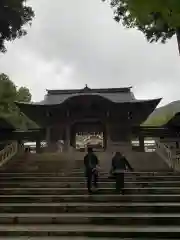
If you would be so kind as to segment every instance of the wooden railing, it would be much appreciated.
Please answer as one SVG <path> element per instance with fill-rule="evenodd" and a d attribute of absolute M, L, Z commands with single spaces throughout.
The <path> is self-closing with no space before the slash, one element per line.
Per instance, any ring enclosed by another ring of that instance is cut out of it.
<path fill-rule="evenodd" d="M 6 163 L 8 161 L 16 154 L 17 154 L 18 150 L 18 143 L 16 141 L 12 142 L 12 143 L 5 146 L 3 150 L 0 151 L 0 167 Z"/>

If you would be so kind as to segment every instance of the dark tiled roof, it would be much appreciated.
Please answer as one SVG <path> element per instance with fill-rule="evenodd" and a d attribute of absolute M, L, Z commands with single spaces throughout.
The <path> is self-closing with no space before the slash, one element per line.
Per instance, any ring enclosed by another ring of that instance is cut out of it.
<path fill-rule="evenodd" d="M 85 89 L 62 90 L 47 90 L 47 95 L 46 95 L 44 100 L 40 102 L 28 103 L 16 103 L 19 105 L 29 105 L 44 106 L 59 105 L 63 103 L 67 100 L 72 99 L 74 100 L 75 97 L 86 96 L 86 97 L 91 96 L 102 98 L 103 98 L 113 103 L 141 103 L 151 101 L 149 102 L 154 101 L 154 100 L 158 102 L 157 105 L 161 99 L 147 100 L 137 100 L 131 90 L 131 87 L 127 88 L 117 88 L 97 89 L 91 89 L 87 87 L 83 88 Z"/>
<path fill-rule="evenodd" d="M 45 99 L 41 102 L 40 103 L 40 104 L 45 105 L 49 105 L 60 104 L 69 99 L 78 96 L 84 96 L 82 95 L 91 96 L 98 96 L 106 99 L 110 101 L 115 103 L 126 102 L 130 102 L 136 99 L 134 97 L 131 93 L 96 93 L 81 93 L 79 94 L 59 94 L 47 95 Z"/>
<path fill-rule="evenodd" d="M 60 104 L 69 99 L 73 97 L 86 95 L 87 96 L 98 96 L 106 99 L 110 101 L 115 103 L 128 102 L 135 101 L 135 99 L 134 94 L 130 91 L 131 87 L 127 88 L 117 88 L 91 89 L 86 86 L 84 89 L 63 90 L 47 90 L 47 95 L 46 95 L 44 100 L 37 104 L 44 105 L 53 105 Z"/>

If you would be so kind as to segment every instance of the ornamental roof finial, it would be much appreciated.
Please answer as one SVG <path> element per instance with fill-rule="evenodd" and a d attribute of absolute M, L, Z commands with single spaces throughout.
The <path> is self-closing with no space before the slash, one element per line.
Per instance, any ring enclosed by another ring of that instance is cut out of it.
<path fill-rule="evenodd" d="M 85 86 L 83 90 L 83 91 L 87 91 L 90 90 L 90 89 L 86 83 Z"/>

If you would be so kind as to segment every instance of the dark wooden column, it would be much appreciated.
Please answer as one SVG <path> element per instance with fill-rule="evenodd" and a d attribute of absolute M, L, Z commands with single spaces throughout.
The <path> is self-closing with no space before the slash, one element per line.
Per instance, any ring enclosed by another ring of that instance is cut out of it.
<path fill-rule="evenodd" d="M 71 135 L 70 137 L 71 131 L 70 132 L 71 127 L 70 120 L 70 115 L 69 110 L 67 110 L 66 115 L 66 122 L 64 126 L 64 151 L 68 152 L 70 149 L 70 145 Z"/>
<path fill-rule="evenodd" d="M 111 132 L 109 118 L 110 114 L 109 110 L 107 110 L 106 114 L 106 118 L 105 122 L 106 120 L 104 127 L 105 128 L 104 131 L 104 144 L 105 150 L 109 150 L 107 149 L 110 148 L 111 142 L 111 138 L 110 134 L 111 136 L 110 130 Z"/>
<path fill-rule="evenodd" d="M 70 145 L 70 126 L 68 123 L 65 127 L 65 134 L 64 145 L 64 149 L 67 153 L 69 151 Z"/>
<path fill-rule="evenodd" d="M 46 137 L 45 137 L 47 145 L 47 150 L 49 153 L 51 146 L 51 123 L 52 119 L 50 118 L 52 118 L 52 114 L 49 109 L 46 111 L 46 116 L 47 120 L 46 125 Z"/>
<path fill-rule="evenodd" d="M 46 129 L 46 140 L 47 146 L 47 150 L 50 150 L 51 140 L 51 127 L 47 126 Z"/>
<path fill-rule="evenodd" d="M 72 147 L 76 148 L 76 132 L 72 131 L 71 132 L 71 146 L 74 146 Z"/>
<path fill-rule="evenodd" d="M 106 149 L 110 148 L 112 143 L 111 136 L 111 132 L 109 131 L 111 131 L 110 127 L 110 123 L 108 121 L 106 124 L 105 137 L 104 135 L 105 139 L 105 147 Z"/>
<path fill-rule="evenodd" d="M 144 153 L 145 149 L 144 136 L 139 136 L 139 148 L 142 153 L 143 151 Z"/>
<path fill-rule="evenodd" d="M 107 147 L 107 137 L 106 128 L 103 133 L 103 147 L 105 151 Z"/>
<path fill-rule="evenodd" d="M 36 139 L 36 153 L 40 153 L 41 151 L 41 143 L 40 139 Z"/>

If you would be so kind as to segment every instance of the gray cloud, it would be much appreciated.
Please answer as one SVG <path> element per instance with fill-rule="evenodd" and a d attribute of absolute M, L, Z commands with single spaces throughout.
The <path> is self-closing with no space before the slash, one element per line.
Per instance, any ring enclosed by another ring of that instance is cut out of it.
<path fill-rule="evenodd" d="M 54 5 L 48 0 L 30 0 L 29 2 L 33 7 L 36 13 L 36 17 L 31 28 L 27 36 L 8 45 L 8 53 L 0 56 L 0 71 L 8 73 L 17 85 L 27 85 L 32 91 L 34 100 L 42 100 L 46 88 L 74 88 L 83 87 L 86 83 L 91 87 L 110 87 L 133 86 L 136 96 L 140 98 L 145 98 L 164 97 L 163 104 L 180 98 L 178 90 L 180 75 L 179 67 L 180 61 L 178 54 L 176 41 L 175 37 L 165 45 L 147 43 L 143 35 L 139 32 L 135 30 L 126 30 L 112 19 L 112 11 L 107 4 L 101 2 L 101 0 L 68 0 L 64 1 L 60 0 L 53 0 Z"/>

